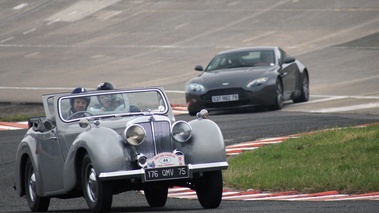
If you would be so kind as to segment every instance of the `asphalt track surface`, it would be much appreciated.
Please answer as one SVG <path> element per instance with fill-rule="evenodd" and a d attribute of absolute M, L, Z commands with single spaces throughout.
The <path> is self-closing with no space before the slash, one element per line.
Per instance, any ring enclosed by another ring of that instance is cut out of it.
<path fill-rule="evenodd" d="M 279 137 L 308 131 L 378 122 L 379 108 L 378 72 L 379 44 L 379 2 L 375 0 L 316 0 L 264 0 L 248 1 L 211 0 L 193 1 L 169 0 L 100 1 L 95 4 L 89 1 L 62 1 L 46 0 L 24 1 L 0 0 L 0 102 L 40 102 L 41 93 L 68 91 L 77 86 L 93 88 L 101 81 L 110 81 L 121 87 L 164 86 L 173 104 L 184 104 L 184 82 L 198 74 L 192 68 L 197 64 L 206 65 L 215 53 L 229 48 L 258 45 L 278 45 L 307 65 L 310 71 L 311 97 L 309 103 L 299 104 L 286 103 L 282 111 L 261 111 L 222 113 L 211 113 L 211 118 L 217 122 L 223 130 L 226 145 L 266 138 Z M 378 212 L 378 201 L 356 200 L 325 202 L 253 201 L 231 201 L 225 200 L 217 211 L 256 212 Z M 1 163 L 0 212 L 19 212 L 28 211 L 25 200 L 15 196 L 12 186 L 12 174 L 13 166 L 15 149 L 25 130 L 0 131 Z M 116 196 L 113 211 L 120 212 L 172 212 L 183 211 L 194 212 L 203 211 L 196 200 L 180 199 L 170 199 L 164 209 L 150 209 L 140 193 L 132 192 Z M 83 212 L 87 210 L 83 198 L 67 201 L 53 200 L 51 211 Z M 178 115 L 177 119 L 193 119 L 187 115 Z"/>

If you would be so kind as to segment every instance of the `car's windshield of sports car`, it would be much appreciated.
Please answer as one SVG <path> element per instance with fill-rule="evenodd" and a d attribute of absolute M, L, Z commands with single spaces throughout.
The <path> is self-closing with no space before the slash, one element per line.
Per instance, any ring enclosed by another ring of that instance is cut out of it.
<path fill-rule="evenodd" d="M 138 90 L 134 91 L 104 91 L 83 93 L 60 98 L 58 104 L 61 119 L 64 121 L 70 121 L 85 117 L 101 117 L 126 116 L 146 113 L 165 114 L 168 112 L 168 104 L 160 90 Z"/>
<path fill-rule="evenodd" d="M 210 71 L 228 69 L 233 68 L 244 67 L 267 66 L 274 66 L 275 64 L 274 51 L 270 50 L 256 50 L 252 51 L 248 51 L 228 53 L 217 55 L 213 58 L 205 70 L 206 71 Z"/>

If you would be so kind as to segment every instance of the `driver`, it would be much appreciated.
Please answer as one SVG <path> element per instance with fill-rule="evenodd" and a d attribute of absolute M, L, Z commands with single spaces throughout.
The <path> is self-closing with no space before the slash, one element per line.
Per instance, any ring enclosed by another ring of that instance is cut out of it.
<path fill-rule="evenodd" d="M 69 119 L 71 115 L 72 115 L 77 112 L 84 111 L 86 111 L 88 106 L 90 102 L 90 97 L 77 97 L 75 98 L 71 98 L 70 101 L 71 108 L 69 110 L 68 115 Z M 88 91 L 84 88 L 80 87 L 76 88 L 71 92 L 71 94 L 75 94 L 84 93 Z M 77 116 L 74 116 L 70 118 L 76 118 L 83 116 L 83 114 L 77 114 Z"/>

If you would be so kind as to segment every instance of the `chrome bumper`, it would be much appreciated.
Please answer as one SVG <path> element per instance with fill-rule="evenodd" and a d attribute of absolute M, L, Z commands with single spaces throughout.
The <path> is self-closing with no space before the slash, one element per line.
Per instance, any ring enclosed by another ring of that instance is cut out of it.
<path fill-rule="evenodd" d="M 100 173 L 99 178 L 102 180 L 107 180 L 128 179 L 141 179 L 143 182 L 145 175 L 145 169 L 142 168 L 138 170 L 120 171 L 110 172 L 106 172 Z M 215 171 L 220 170 L 224 170 L 228 168 L 228 163 L 226 162 L 216 162 L 212 163 L 192 164 L 190 164 L 186 165 L 188 166 L 189 178 L 192 178 L 194 173 L 202 172 Z"/>

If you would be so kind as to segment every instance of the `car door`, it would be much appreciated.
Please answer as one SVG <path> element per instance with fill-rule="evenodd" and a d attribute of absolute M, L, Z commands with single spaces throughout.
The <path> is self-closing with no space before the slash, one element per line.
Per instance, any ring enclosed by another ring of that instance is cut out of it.
<path fill-rule="evenodd" d="M 59 190 L 63 188 L 63 169 L 64 161 L 60 144 L 57 135 L 57 129 L 55 126 L 51 126 L 51 129 L 46 129 L 38 134 L 37 148 L 37 152 L 40 176 L 42 181 L 43 188 L 45 192 L 51 192 Z M 45 110 L 49 118 L 49 122 L 54 123 L 54 111 L 51 111 L 55 108 L 49 106 L 54 105 L 54 97 L 49 97 L 46 102 L 45 107 L 50 109 Z"/>
<path fill-rule="evenodd" d="M 294 61 L 288 62 L 287 63 L 288 57 L 284 52 L 280 55 L 282 56 L 279 61 L 281 68 L 279 72 L 280 75 L 282 79 L 283 85 L 283 95 L 285 100 L 289 100 L 295 90 L 296 86 L 296 82 L 298 72 L 297 71 L 297 66 L 295 62 Z"/>
<path fill-rule="evenodd" d="M 63 188 L 63 167 L 64 163 L 59 143 L 57 139 L 55 129 L 45 132 L 41 133 L 38 138 L 39 141 L 38 146 L 38 159 L 41 177 L 43 183 L 43 187 L 46 192 L 56 191 Z"/>

